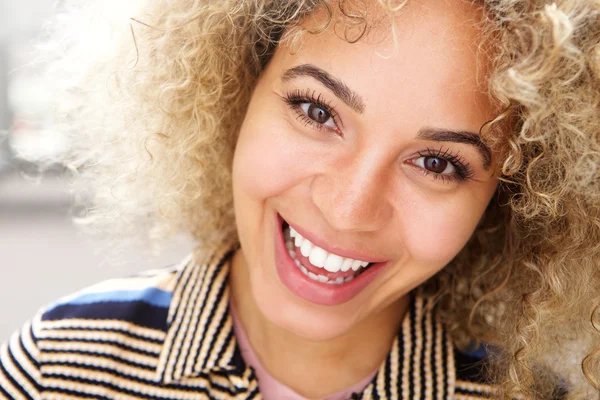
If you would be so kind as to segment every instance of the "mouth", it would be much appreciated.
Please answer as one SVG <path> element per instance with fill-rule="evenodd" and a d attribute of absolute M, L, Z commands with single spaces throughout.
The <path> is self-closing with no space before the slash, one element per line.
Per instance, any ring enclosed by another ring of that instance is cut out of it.
<path fill-rule="evenodd" d="M 363 291 L 379 274 L 388 265 L 390 261 L 369 261 L 348 257 L 348 252 L 340 250 L 338 254 L 316 245 L 299 232 L 277 213 L 276 240 L 276 251 L 275 255 L 277 272 L 281 281 L 290 291 L 307 301 L 321 305 L 333 306 L 349 301 Z"/>
<path fill-rule="evenodd" d="M 304 237 L 287 223 L 284 220 L 281 228 L 287 251 L 297 267 L 303 274 L 314 281 L 334 285 L 340 285 L 350 282 L 371 267 L 373 263 L 347 257 L 343 257 L 337 254 L 328 251 L 314 244 L 308 239 Z"/>

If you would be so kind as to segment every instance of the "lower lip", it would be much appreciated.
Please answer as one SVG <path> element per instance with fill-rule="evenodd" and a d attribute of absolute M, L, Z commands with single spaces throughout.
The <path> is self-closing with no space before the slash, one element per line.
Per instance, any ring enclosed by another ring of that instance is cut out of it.
<path fill-rule="evenodd" d="M 376 263 L 371 265 L 363 272 L 352 280 L 342 284 L 328 284 L 312 280 L 301 272 L 290 255 L 285 246 L 282 229 L 283 219 L 277 214 L 276 236 L 275 257 L 277 271 L 280 279 L 287 288 L 293 293 L 304 300 L 317 304 L 327 306 L 333 306 L 345 303 L 356 296 L 372 282 L 383 269 L 387 262 Z"/>

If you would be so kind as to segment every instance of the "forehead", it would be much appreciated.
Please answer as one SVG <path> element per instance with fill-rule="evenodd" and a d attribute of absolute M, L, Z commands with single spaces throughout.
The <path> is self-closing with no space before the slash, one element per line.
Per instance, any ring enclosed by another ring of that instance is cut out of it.
<path fill-rule="evenodd" d="M 366 10 L 367 31 L 356 43 L 350 43 L 347 38 L 357 34 L 361 24 L 352 26 L 347 24 L 348 19 L 341 16 L 336 5 L 332 5 L 334 16 L 327 29 L 319 33 L 304 33 L 297 48 L 282 46 L 276 52 L 274 60 L 280 73 L 294 65 L 307 63 L 315 64 L 341 79 L 364 98 L 366 105 L 366 113 L 374 109 L 381 111 L 387 109 L 397 114 L 410 113 L 420 110 L 432 120 L 428 123 L 452 123 L 454 128 L 464 128 L 475 119 L 490 120 L 491 112 L 486 85 L 487 64 L 483 52 L 478 50 L 481 46 L 481 32 L 478 27 L 483 15 L 481 8 L 463 0 L 409 0 L 401 10 L 395 13 L 393 20 L 384 12 L 377 1 L 367 1 L 364 7 L 350 8 L 350 12 Z M 301 26 L 310 31 L 322 25 L 327 13 L 320 9 L 305 19 Z M 444 121 L 435 121 L 436 117 Z"/>

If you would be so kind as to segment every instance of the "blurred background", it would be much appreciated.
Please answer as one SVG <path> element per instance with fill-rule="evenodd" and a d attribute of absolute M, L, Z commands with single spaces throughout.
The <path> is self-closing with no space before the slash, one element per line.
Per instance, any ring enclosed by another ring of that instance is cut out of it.
<path fill-rule="evenodd" d="M 0 344 L 4 341 L 42 306 L 62 296 L 104 279 L 131 274 L 142 270 L 174 264 L 184 257 L 192 248 L 192 243 L 184 238 L 170 242 L 159 256 L 152 256 L 144 249 L 131 249 L 119 258 L 107 258 L 100 244 L 80 233 L 70 220 L 71 200 L 68 175 L 58 165 L 41 174 L 36 165 L 37 161 L 62 151 L 68 146 L 68 141 L 56 134 L 52 135 L 39 129 L 43 124 L 44 112 L 48 109 L 49 95 L 38 90 L 39 69 L 32 44 L 41 34 L 45 21 L 51 17 L 54 0 L 0 0 L 0 280 Z"/>

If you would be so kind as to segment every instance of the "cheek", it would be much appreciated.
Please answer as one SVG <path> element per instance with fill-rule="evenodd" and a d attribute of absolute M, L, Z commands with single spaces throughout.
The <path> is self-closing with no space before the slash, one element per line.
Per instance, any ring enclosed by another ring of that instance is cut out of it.
<path fill-rule="evenodd" d="M 422 264 L 430 265 L 434 269 L 440 269 L 452 260 L 465 245 L 472 234 L 487 204 L 486 200 L 476 202 L 462 196 L 440 204 L 426 203 L 422 200 L 419 206 L 410 207 L 409 211 L 404 213 L 405 229 L 405 245 L 412 258 Z"/>
<path fill-rule="evenodd" d="M 272 197 L 280 195 L 298 183 L 306 175 L 306 171 L 302 168 L 303 163 L 298 161 L 304 159 L 290 138 L 289 127 L 271 120 L 255 118 L 242 126 L 234 158 L 233 170 L 234 192 L 238 197 L 243 196 L 248 200 L 261 203 Z"/>

